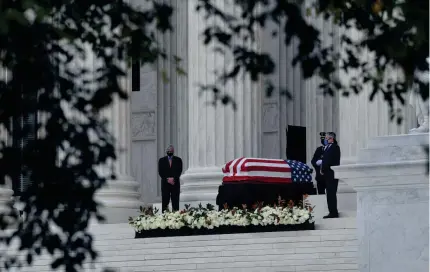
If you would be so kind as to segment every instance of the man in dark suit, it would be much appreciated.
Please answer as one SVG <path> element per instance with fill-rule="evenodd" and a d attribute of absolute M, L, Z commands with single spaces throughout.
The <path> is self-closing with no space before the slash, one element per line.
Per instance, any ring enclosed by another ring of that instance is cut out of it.
<path fill-rule="evenodd" d="M 321 173 L 320 167 L 321 165 L 324 152 L 324 149 L 326 145 L 325 135 L 326 133 L 325 132 L 321 132 L 320 134 L 320 138 L 322 146 L 317 147 L 314 154 L 312 159 L 311 162 L 315 170 L 315 175 L 316 173 L 315 179 L 317 183 L 317 190 L 318 194 L 325 194 L 325 180 Z"/>
<path fill-rule="evenodd" d="M 158 171 L 161 178 L 162 202 L 162 211 L 167 211 L 170 200 L 172 201 L 172 210 L 175 211 L 179 210 L 180 190 L 180 177 L 182 173 L 183 169 L 182 159 L 180 157 L 174 156 L 174 147 L 171 145 L 169 145 L 166 150 L 167 156 L 160 158 L 158 164 Z"/>
<path fill-rule="evenodd" d="M 333 132 L 328 132 L 325 137 L 327 144 L 325 148 L 321 165 L 321 170 L 320 172 L 324 179 L 326 183 L 326 192 L 327 202 L 329 213 L 326 217 L 325 215 L 324 218 L 335 218 L 339 217 L 337 206 L 337 197 L 338 179 L 335 179 L 334 172 L 330 167 L 340 165 L 341 152 L 336 140 L 336 134 Z"/>

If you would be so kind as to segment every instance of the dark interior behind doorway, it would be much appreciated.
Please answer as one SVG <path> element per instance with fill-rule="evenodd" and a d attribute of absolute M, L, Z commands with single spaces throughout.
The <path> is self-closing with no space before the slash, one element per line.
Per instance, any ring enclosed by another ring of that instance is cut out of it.
<path fill-rule="evenodd" d="M 306 153 L 306 127 L 296 126 L 291 126 L 289 125 L 287 129 L 287 140 L 286 153 L 287 159 L 299 161 L 305 163 L 307 162 Z"/>

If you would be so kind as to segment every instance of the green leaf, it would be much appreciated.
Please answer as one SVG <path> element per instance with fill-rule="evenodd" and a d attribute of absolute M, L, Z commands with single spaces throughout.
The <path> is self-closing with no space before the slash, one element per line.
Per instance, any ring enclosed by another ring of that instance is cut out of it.
<path fill-rule="evenodd" d="M 305 13 L 307 17 L 310 17 L 312 14 L 312 9 L 313 8 L 310 7 L 306 8 L 306 9 Z"/>
<path fill-rule="evenodd" d="M 22 6 L 24 10 L 30 9 L 34 9 L 36 7 L 35 5 L 35 1 L 33 0 L 23 0 L 22 2 Z"/>
<path fill-rule="evenodd" d="M 186 71 L 179 67 L 176 67 L 176 71 L 178 75 L 182 76 L 186 76 L 187 75 Z"/>
<path fill-rule="evenodd" d="M 166 70 L 162 70 L 161 72 L 161 76 L 163 83 L 167 83 L 169 82 L 169 78 L 167 74 Z"/>
<path fill-rule="evenodd" d="M 9 27 L 8 23 L 6 23 L 5 17 L 1 16 L 0 17 L 0 35 L 2 35 L 6 36 L 9 31 Z"/>
<path fill-rule="evenodd" d="M 6 17 L 8 20 L 15 21 L 22 25 L 23 26 L 28 26 L 29 24 L 28 20 L 25 17 L 23 13 L 15 9 L 8 9 L 6 13 Z"/>

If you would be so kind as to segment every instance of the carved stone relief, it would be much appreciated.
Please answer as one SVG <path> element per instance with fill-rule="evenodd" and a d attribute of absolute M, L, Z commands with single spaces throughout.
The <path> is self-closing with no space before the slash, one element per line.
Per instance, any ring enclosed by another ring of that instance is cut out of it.
<path fill-rule="evenodd" d="M 132 140 L 135 141 L 156 140 L 156 116 L 154 111 L 149 111 L 147 112 L 133 112 L 131 121 L 132 133 Z"/>
<path fill-rule="evenodd" d="M 271 103 L 269 104 L 264 104 L 263 107 L 263 132 L 267 133 L 268 132 L 277 132 L 279 129 L 279 115 L 278 104 L 276 103 Z"/>

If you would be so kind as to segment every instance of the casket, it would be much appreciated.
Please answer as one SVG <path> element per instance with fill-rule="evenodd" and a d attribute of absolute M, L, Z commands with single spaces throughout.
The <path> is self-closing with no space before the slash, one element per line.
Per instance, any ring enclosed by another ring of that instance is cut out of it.
<path fill-rule="evenodd" d="M 312 183 L 312 168 L 301 162 L 292 160 L 271 159 L 257 158 L 238 158 L 227 163 L 222 170 L 224 175 L 223 179 L 223 183 L 240 182 L 251 182 L 274 183 L 282 183 L 286 184 L 293 183 Z"/>
<path fill-rule="evenodd" d="M 222 184 L 219 188 L 217 199 L 217 204 L 221 208 L 226 205 L 230 207 L 242 207 L 245 203 L 248 207 L 258 202 L 263 202 L 269 205 L 277 203 L 278 199 L 300 201 L 304 194 L 313 194 L 315 191 L 312 181 L 312 168 L 301 162 L 290 160 L 255 158 L 238 158 L 226 163 L 222 170 L 224 175 Z"/>

